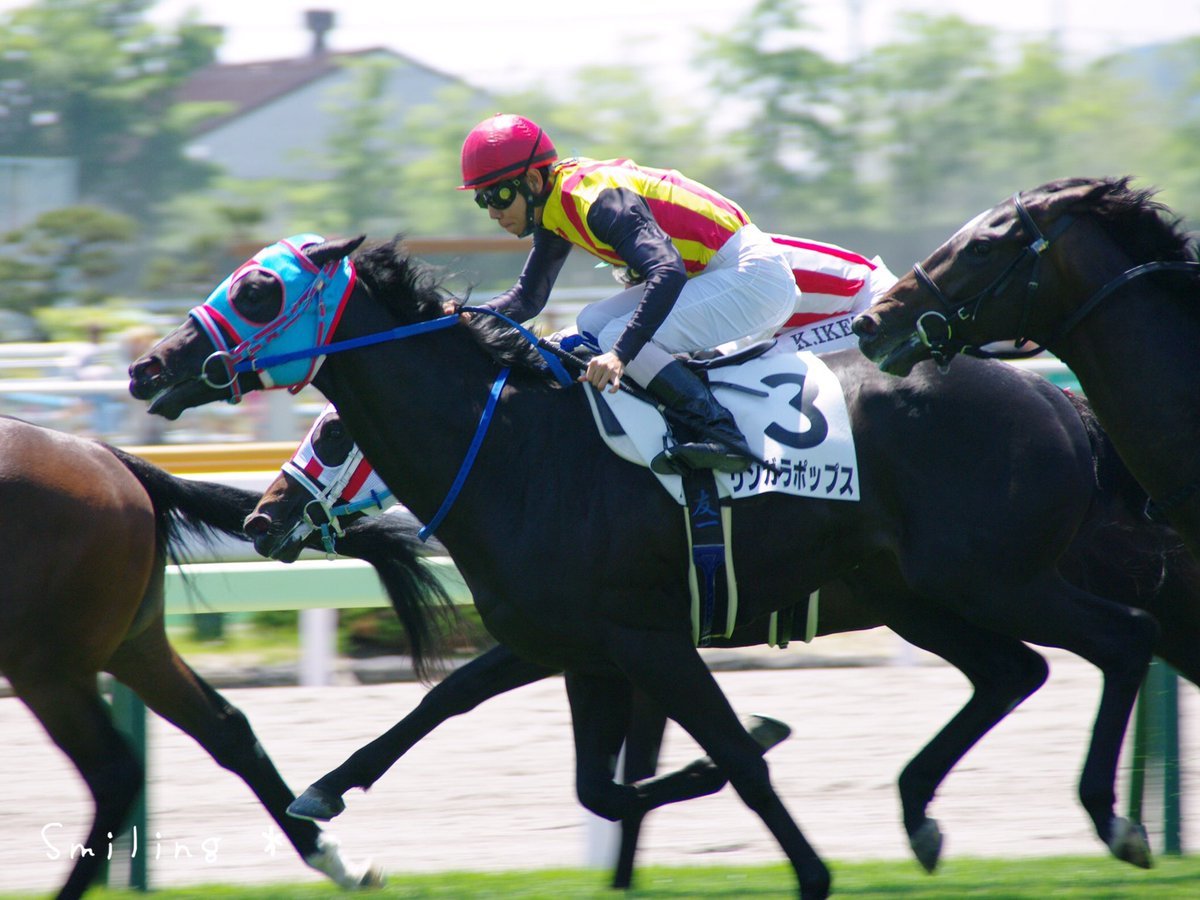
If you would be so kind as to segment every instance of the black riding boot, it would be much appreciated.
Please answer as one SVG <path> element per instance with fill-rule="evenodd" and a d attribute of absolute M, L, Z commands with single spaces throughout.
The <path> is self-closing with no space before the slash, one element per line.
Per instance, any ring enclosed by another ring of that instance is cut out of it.
<path fill-rule="evenodd" d="M 695 432 L 695 440 L 681 441 L 655 457 L 650 466 L 657 472 L 670 473 L 678 471 L 675 460 L 694 468 L 710 468 L 725 472 L 743 472 L 750 466 L 753 456 L 744 436 L 736 424 L 731 413 L 718 402 L 707 385 L 679 360 L 671 360 L 646 386 L 647 392 L 669 409 L 677 413 Z"/>

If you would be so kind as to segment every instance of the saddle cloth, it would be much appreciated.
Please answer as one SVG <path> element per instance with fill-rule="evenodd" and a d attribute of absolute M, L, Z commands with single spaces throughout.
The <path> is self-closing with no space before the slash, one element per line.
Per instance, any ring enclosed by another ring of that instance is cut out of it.
<path fill-rule="evenodd" d="M 743 473 L 715 473 L 718 495 L 736 500 L 765 493 L 781 493 L 828 500 L 856 501 L 860 498 L 856 454 L 844 394 L 835 374 L 813 352 L 772 352 L 739 364 L 711 369 L 707 375 L 715 396 L 734 416 L 754 453 L 778 468 L 778 474 L 755 463 Z M 618 456 L 644 467 L 663 449 L 667 423 L 657 408 L 624 392 L 602 393 L 589 386 L 585 392 L 602 438 Z M 662 485 L 681 506 L 685 503 L 682 479 L 679 475 L 654 473 Z"/>

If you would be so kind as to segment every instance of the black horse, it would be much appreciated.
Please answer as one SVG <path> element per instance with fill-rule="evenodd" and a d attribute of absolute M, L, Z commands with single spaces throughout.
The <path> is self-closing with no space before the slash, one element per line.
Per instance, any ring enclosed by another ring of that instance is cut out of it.
<path fill-rule="evenodd" d="M 1197 302 L 1198 256 L 1196 241 L 1179 227 L 1179 219 L 1147 190 L 1132 189 L 1128 178 L 1073 178 L 1051 182 L 1017 194 L 968 223 L 854 321 L 863 351 L 887 372 L 903 376 L 920 360 L 935 356 L 945 365 L 953 354 L 1003 339 L 1026 339 L 1053 352 L 1073 370 L 1099 418 L 1131 470 L 1153 498 L 1156 510 L 1170 519 L 1200 558 L 1200 462 L 1194 450 L 1200 440 L 1200 354 L 1200 306 Z"/>
<path fill-rule="evenodd" d="M 1173 531 L 1145 520 L 1141 513 L 1146 497 L 1127 472 L 1083 399 L 1073 398 L 1094 442 L 1098 483 L 1095 503 L 1060 566 L 1071 582 L 1093 586 L 1100 595 L 1130 598 L 1142 609 L 1151 609 L 1164 626 L 1155 652 L 1192 681 L 1200 685 L 1200 569 L 1187 554 Z M 412 537 L 419 526 L 408 511 L 396 507 L 373 528 L 354 528 L 351 523 L 365 514 L 376 514 L 393 502 L 332 406 L 320 414 L 298 452 L 266 490 L 244 527 L 262 555 L 290 561 L 311 544 L 314 531 L 320 529 L 332 553 L 348 527 L 357 553 L 371 547 L 372 558 L 404 558 L 412 554 Z M 523 660 L 500 644 L 437 683 L 409 715 L 308 787 L 288 809 L 291 814 L 326 822 L 345 810 L 344 794 L 355 788 L 370 789 L 403 755 L 441 723 L 501 693 L 554 674 L 554 670 Z M 941 831 L 925 812 L 947 772 L 940 767 L 956 760 L 953 750 L 939 750 L 940 735 L 904 770 L 899 783 L 904 822 L 913 851 L 926 870 L 934 871 L 941 855 Z M 903 596 L 906 590 L 898 578 L 872 577 L 869 565 L 821 587 L 818 636 L 882 626 L 874 598 L 883 591 Z M 625 748 L 624 780 L 632 782 L 654 775 L 666 718 L 645 698 L 635 704 Z M 1029 685 L 1038 683 L 1037 665 L 1031 662 L 1029 678 L 997 678 L 1001 670 L 979 667 L 967 671 L 981 708 L 1012 709 Z M 641 817 L 623 820 L 613 887 L 630 886 Z M 725 783 L 713 767 L 701 759 L 669 778 L 689 780 L 691 788 L 715 791 Z M 766 641 L 770 622 L 744 623 L 722 646 L 742 646 Z M 773 721 L 756 718 L 750 727 L 764 746 L 786 734 Z M 638 785 L 648 796 L 665 797 L 662 781 Z M 990 716 L 976 720 L 983 728 Z"/>
<path fill-rule="evenodd" d="M 645 692 L 696 739 L 779 842 L 794 869 L 803 899 L 828 896 L 830 875 L 772 788 L 762 750 L 742 727 L 693 644 L 685 581 L 687 544 L 678 509 L 648 471 L 615 457 L 596 435 L 581 387 L 559 388 L 543 374 L 542 363 L 512 331 L 485 322 L 466 327 L 441 315 L 443 295 L 393 241 L 359 252 L 350 277 L 340 267 L 362 238 L 296 247 L 286 241 L 265 250 L 263 260 L 294 253 L 295 282 L 257 260 L 241 269 L 198 312 L 131 366 L 131 392 L 164 417 L 265 384 L 255 371 L 217 377 L 229 355 L 213 353 L 244 322 L 262 330 L 237 351 L 256 353 L 282 335 L 310 334 L 356 346 L 328 356 L 312 382 L 331 400 L 389 487 L 423 522 L 433 522 L 470 446 L 500 362 L 514 365 L 472 469 L 438 531 L 491 634 L 526 659 L 565 670 L 579 765 L 608 771 L 624 729 L 601 725 L 627 722 L 628 684 Z M 1003 666 L 1029 653 L 1022 641 L 1066 648 L 1096 664 L 1104 675 L 1104 690 L 1080 784 L 1080 797 L 1100 838 L 1120 857 L 1145 864 L 1149 855 L 1138 829 L 1114 814 L 1116 766 L 1132 706 L 1158 633 L 1154 618 L 1068 584 L 1055 567 L 1093 502 L 1094 475 L 1090 440 L 1072 404 L 1051 384 L 1002 364 L 982 361 L 901 381 L 884 375 L 854 350 L 823 358 L 843 386 L 856 437 L 862 501 L 853 503 L 767 494 L 737 503 L 733 539 L 742 612 L 754 620 L 869 560 L 884 560 L 921 603 L 904 598 L 883 611 L 887 624 L 916 644 L 951 658 L 969 646 Z M 637 789 L 613 784 L 599 796 L 581 798 L 594 810 L 615 819 L 638 813 Z M 289 362 L 278 361 L 268 373 L 276 387 L 311 376 L 307 365 L 291 379 Z M 341 272 L 348 302 L 317 296 Z M 359 337 L 409 335 L 408 325 L 422 333 L 405 341 L 360 344 Z"/>

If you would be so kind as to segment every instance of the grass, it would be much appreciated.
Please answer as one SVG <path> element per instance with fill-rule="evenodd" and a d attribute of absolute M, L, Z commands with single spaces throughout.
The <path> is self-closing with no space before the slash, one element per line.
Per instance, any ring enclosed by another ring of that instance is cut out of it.
<path fill-rule="evenodd" d="M 1200 895 L 1200 857 L 1162 858 L 1151 871 L 1140 871 L 1103 857 L 1059 857 L 1004 860 L 950 860 L 933 876 L 927 876 L 912 862 L 832 863 L 835 896 L 866 900 L 1026 900 L 1193 900 Z M 496 873 L 452 873 L 390 876 L 387 886 L 364 897 L 415 900 L 463 900 L 477 897 L 492 900 L 561 900 L 569 898 L 613 900 L 622 896 L 607 888 L 606 874 L 593 870 L 550 870 Z M 696 898 L 771 900 L 796 897 L 791 871 L 781 865 L 750 867 L 648 867 L 638 871 L 636 889 L 624 895 L 631 900 L 682 900 Z M 325 882 L 290 885 L 250 886 L 205 886 L 154 891 L 155 900 L 303 900 L 338 897 L 340 892 Z M 146 896 L 134 892 L 97 890 L 88 894 L 89 900 L 133 900 Z M 35 895 L 0 894 L 0 900 L 28 900 Z"/>

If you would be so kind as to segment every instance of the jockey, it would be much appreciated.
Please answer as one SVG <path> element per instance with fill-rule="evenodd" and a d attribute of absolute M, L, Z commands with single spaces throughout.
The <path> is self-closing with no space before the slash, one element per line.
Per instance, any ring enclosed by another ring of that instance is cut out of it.
<path fill-rule="evenodd" d="M 627 272 L 630 288 L 583 308 L 576 323 L 584 343 L 597 352 L 580 380 L 614 392 L 625 375 L 646 389 L 656 400 L 698 425 L 699 438 L 673 447 L 670 454 L 694 467 L 736 472 L 749 468 L 751 452 L 730 413 L 717 401 L 706 384 L 674 356 L 745 338 L 769 338 L 793 312 L 797 285 L 780 249 L 752 223 L 739 205 L 675 171 L 642 167 L 629 160 L 559 159 L 553 143 L 538 125 L 518 115 L 495 115 L 474 127 L 462 147 L 462 185 L 502 228 L 519 237 L 533 236 L 531 249 L 516 285 L 486 304 L 520 322 L 541 312 L 569 251 L 574 245 Z"/>

